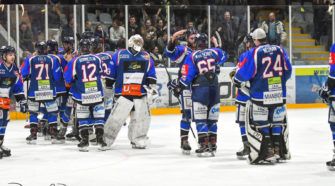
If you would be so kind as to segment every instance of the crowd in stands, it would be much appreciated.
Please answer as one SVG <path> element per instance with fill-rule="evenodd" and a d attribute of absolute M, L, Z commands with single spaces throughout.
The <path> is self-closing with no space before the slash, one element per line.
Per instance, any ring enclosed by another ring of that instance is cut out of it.
<path fill-rule="evenodd" d="M 149 1 L 141 1 L 144 6 L 128 4 L 128 28 L 126 28 L 125 19 L 125 7 L 122 5 L 117 6 L 97 5 L 85 5 L 85 23 L 84 27 L 85 31 L 92 31 L 99 37 L 101 42 L 106 50 L 114 51 L 121 48 L 125 48 L 127 39 L 126 29 L 128 29 L 128 38 L 135 34 L 140 34 L 144 40 L 144 48 L 151 53 L 154 60 L 159 64 L 167 61 L 163 53 L 164 49 L 168 41 L 168 34 L 172 35 L 176 31 L 193 27 L 202 33 L 206 33 L 211 36 L 216 35 L 220 40 L 222 48 L 229 53 L 229 61 L 236 62 L 238 55 L 242 52 L 241 45 L 247 33 L 247 10 L 245 5 L 247 1 L 234 1 L 226 0 L 210 1 L 211 6 L 210 21 L 211 33 L 208 33 L 208 23 L 209 25 L 207 6 L 192 6 L 193 4 L 202 3 L 185 0 L 177 0 L 171 1 L 170 12 L 170 33 L 167 33 L 167 7 L 164 1 Z M 287 46 L 288 34 L 284 24 L 288 22 L 288 7 L 265 7 L 251 8 L 251 29 L 262 28 L 266 31 L 268 41 L 272 44 Z M 45 32 L 44 5 L 39 6 L 27 5 L 25 9 L 27 18 L 20 19 L 19 33 L 20 37 L 20 46 L 23 51 L 32 52 L 36 41 L 44 39 Z M 48 26 L 49 38 L 54 38 L 60 42 L 66 36 L 75 36 L 73 9 L 73 5 L 62 5 L 59 3 L 50 3 L 48 10 Z M 331 16 L 329 13 L 328 6 L 313 6 L 313 18 L 314 28 L 312 32 L 312 37 L 316 39 L 316 45 L 320 45 L 320 38 L 325 34 L 331 35 Z M 81 17 L 80 8 L 77 12 L 77 31 L 82 32 Z M 329 5 L 330 1 L 313 0 L 313 5 Z M 213 6 L 218 4 L 235 5 L 233 6 Z M 0 19 L 1 25 L 5 25 L 5 20 Z M 302 33 L 306 31 L 302 24 L 301 31 Z M 300 0 L 302 9 L 305 2 Z M 259 14 L 266 11 L 265 15 Z M 303 12 L 301 8 L 300 13 Z"/>

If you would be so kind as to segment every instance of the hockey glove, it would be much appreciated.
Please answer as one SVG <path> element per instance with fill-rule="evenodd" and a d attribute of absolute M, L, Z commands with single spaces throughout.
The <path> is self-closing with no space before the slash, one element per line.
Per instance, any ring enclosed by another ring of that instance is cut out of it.
<path fill-rule="evenodd" d="M 234 68 L 229 74 L 229 75 L 231 79 L 232 80 L 233 80 L 236 73 L 236 70 L 238 69 Z"/>
<path fill-rule="evenodd" d="M 20 112 L 25 113 L 28 111 L 28 107 L 27 100 L 22 100 L 19 102 L 20 106 Z"/>
<path fill-rule="evenodd" d="M 327 86 L 322 86 L 318 91 L 319 96 L 320 96 L 323 101 L 323 102 L 328 103 L 329 103 L 329 94 L 330 92 Z"/>
<path fill-rule="evenodd" d="M 215 67 L 215 72 L 218 76 L 220 73 L 220 65 L 216 64 Z"/>
<path fill-rule="evenodd" d="M 169 81 L 167 85 L 168 89 L 172 92 L 174 96 L 178 98 L 180 95 L 182 91 L 181 87 L 180 87 L 178 79 L 174 79 L 174 80 Z"/>

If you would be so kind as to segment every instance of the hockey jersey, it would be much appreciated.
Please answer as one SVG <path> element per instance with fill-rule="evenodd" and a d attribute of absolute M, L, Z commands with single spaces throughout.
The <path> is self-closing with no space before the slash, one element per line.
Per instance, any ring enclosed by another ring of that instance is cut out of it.
<path fill-rule="evenodd" d="M 250 96 L 252 101 L 257 102 L 262 105 L 267 106 L 281 105 L 285 103 L 286 95 L 286 81 L 291 77 L 292 67 L 290 61 L 285 50 L 278 46 L 266 44 L 258 47 L 253 48 L 247 52 L 246 62 L 240 64 L 237 72 L 235 76 L 235 81 L 239 82 L 243 82 L 250 81 Z"/>
<path fill-rule="evenodd" d="M 192 49 L 186 46 L 182 45 L 177 45 L 173 51 L 168 50 L 167 46 L 164 51 L 164 55 L 168 57 L 169 59 L 178 64 L 179 69 L 178 74 L 178 78 L 182 77 L 181 76 L 181 72 L 182 66 L 186 58 L 186 56 L 192 53 Z"/>
<path fill-rule="evenodd" d="M 335 81 L 335 44 L 333 44 L 330 49 L 329 66 L 329 70 L 328 81 L 331 80 L 331 81 Z M 330 87 L 330 97 L 334 98 L 335 96 L 335 87 Z"/>
<path fill-rule="evenodd" d="M 39 55 L 26 58 L 21 68 L 22 77 L 25 79 L 28 78 L 30 79 L 30 83 L 28 91 L 28 98 L 36 101 L 40 101 L 53 100 L 56 96 L 56 86 L 57 82 L 61 80 L 62 73 L 61 68 L 58 62 L 54 62 L 53 57 L 46 55 Z"/>
<path fill-rule="evenodd" d="M 102 52 L 95 55 L 100 58 L 102 62 L 102 78 L 110 78 L 111 68 L 113 62 L 112 61 L 112 57 L 113 53 L 108 51 L 104 52 Z"/>
<path fill-rule="evenodd" d="M 147 94 L 145 89 L 144 89 L 143 85 L 156 84 L 156 73 L 154 63 L 148 52 L 143 51 L 133 54 L 128 50 L 124 49 L 120 50 L 113 54 L 112 58 L 111 67 L 111 72 L 108 78 L 114 80 L 115 80 L 115 95 L 118 95 L 134 97 L 140 97 Z"/>
<path fill-rule="evenodd" d="M 66 93 L 65 82 L 63 76 L 63 71 L 65 67 L 63 63 L 65 63 L 62 60 L 61 55 L 48 54 L 48 56 L 49 56 L 53 59 L 54 63 L 58 63 L 60 67 L 61 71 L 61 76 L 60 80 L 55 83 L 56 91 L 57 96 L 58 94 L 62 94 Z"/>
<path fill-rule="evenodd" d="M 179 80 L 185 87 L 189 86 L 198 75 L 202 75 L 206 73 L 207 72 L 211 72 L 215 73 L 215 69 L 217 65 L 222 65 L 227 59 L 227 54 L 222 49 L 218 48 L 212 48 L 208 49 L 195 51 L 191 54 L 187 56 L 181 70 L 181 77 Z"/>
<path fill-rule="evenodd" d="M 241 89 L 238 89 L 237 94 L 235 101 L 238 105 L 239 104 L 245 105 L 246 103 L 250 98 L 249 96 L 244 93 Z M 239 58 L 239 60 L 237 66 L 237 71 L 238 71 L 240 66 L 244 66 L 242 65 L 246 62 L 247 58 L 248 51 L 247 51 L 243 53 L 242 53 Z"/>
<path fill-rule="evenodd" d="M 14 64 L 10 66 L 12 67 L 7 67 L 1 60 L 0 65 L 0 98 L 10 98 L 13 93 L 15 97 L 21 96 L 19 97 L 24 97 L 24 95 L 23 84 L 22 79 L 19 73 L 19 68 Z"/>
<path fill-rule="evenodd" d="M 101 78 L 102 69 L 101 66 L 101 60 L 97 56 L 90 54 L 86 55 L 82 55 L 71 60 L 65 68 L 64 76 L 66 84 L 71 84 L 70 93 L 75 101 L 79 102 L 84 105 L 89 105 L 99 103 L 103 101 L 103 90 Z"/>

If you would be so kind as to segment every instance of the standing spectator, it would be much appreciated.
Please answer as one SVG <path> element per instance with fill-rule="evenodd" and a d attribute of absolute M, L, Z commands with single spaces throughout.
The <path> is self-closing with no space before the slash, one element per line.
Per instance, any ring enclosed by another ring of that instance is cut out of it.
<path fill-rule="evenodd" d="M 139 34 L 140 34 L 140 30 L 138 25 L 136 21 L 136 18 L 133 14 L 132 17 L 131 15 L 129 19 L 128 32 L 129 33 L 128 36 L 131 37 L 132 35 Z"/>
<path fill-rule="evenodd" d="M 229 57 L 228 61 L 235 61 L 237 46 L 236 48 L 236 43 L 238 35 L 238 27 L 232 19 L 231 17 L 231 13 L 228 11 L 227 10 L 224 14 L 224 19 L 222 24 L 216 31 L 219 35 L 221 38 L 222 46 L 223 50 L 227 51 L 229 55 Z"/>
<path fill-rule="evenodd" d="M 154 26 L 153 27 L 150 19 L 148 19 L 145 21 L 145 25 L 141 27 L 141 33 L 142 37 L 147 38 L 156 39 L 156 29 Z M 148 36 L 149 35 L 151 36 Z"/>
<path fill-rule="evenodd" d="M 102 25 L 98 24 L 95 29 L 94 34 L 94 36 L 99 38 L 99 44 L 102 44 L 102 48 L 105 49 L 107 49 L 105 48 L 109 49 L 108 39 L 108 35 L 107 34 L 103 29 Z"/>
<path fill-rule="evenodd" d="M 156 28 L 156 32 L 157 38 L 162 37 L 165 32 L 167 32 L 167 28 L 165 24 L 164 26 L 164 21 L 161 19 L 160 18 L 157 22 Z"/>
<path fill-rule="evenodd" d="M 267 35 L 267 39 L 270 45 L 279 45 L 283 44 L 286 40 L 287 39 L 287 35 L 284 28 L 284 24 L 281 21 L 277 20 L 276 21 L 276 16 L 274 12 L 270 12 L 269 16 L 267 21 L 263 21 L 261 28 L 265 31 Z"/>
<path fill-rule="evenodd" d="M 194 22 L 193 21 L 189 21 L 188 20 L 186 29 L 188 29 L 194 27 Z"/>
<path fill-rule="evenodd" d="M 161 53 L 160 51 L 159 53 L 159 48 L 156 46 L 155 45 L 151 51 L 150 50 L 150 55 L 154 61 L 155 67 L 159 67 L 163 65 L 164 64 L 163 57 Z"/>
<path fill-rule="evenodd" d="M 26 22 L 22 22 L 20 25 L 19 29 L 20 41 L 20 45 L 23 51 L 28 51 L 33 52 L 34 48 L 33 47 L 32 41 L 33 39 L 33 35 L 31 30 Z"/>
<path fill-rule="evenodd" d="M 71 18 L 69 19 L 71 20 L 69 20 L 67 25 L 63 27 L 61 35 L 62 40 L 65 37 L 74 37 L 74 21 L 73 17 Z"/>
<path fill-rule="evenodd" d="M 125 35 L 125 28 L 122 26 L 120 26 L 120 23 L 118 19 L 113 19 L 112 26 L 109 30 L 110 37 L 110 41 L 112 50 L 113 50 L 118 47 L 117 46 L 117 44 L 121 41 L 119 40 L 124 40 L 126 36 Z"/>
<path fill-rule="evenodd" d="M 92 22 L 88 20 L 86 20 L 85 23 L 85 31 L 92 31 Z"/>
<path fill-rule="evenodd" d="M 164 32 L 162 37 L 159 37 L 157 40 L 157 44 L 159 51 L 163 51 L 166 46 L 167 46 L 168 40 L 168 36 L 167 32 Z"/>

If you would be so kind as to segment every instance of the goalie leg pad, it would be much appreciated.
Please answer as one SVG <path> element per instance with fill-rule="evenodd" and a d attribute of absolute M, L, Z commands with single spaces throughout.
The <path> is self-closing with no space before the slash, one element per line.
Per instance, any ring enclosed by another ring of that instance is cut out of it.
<path fill-rule="evenodd" d="M 117 100 L 114 106 L 108 119 L 105 124 L 104 128 L 105 130 L 104 135 L 106 139 L 106 141 L 109 146 L 113 144 L 122 126 L 125 122 L 129 115 L 135 103 L 122 96 L 117 99 Z"/>
<path fill-rule="evenodd" d="M 246 122 L 247 136 L 250 147 L 251 152 L 250 153 L 248 159 L 251 164 L 257 164 L 265 162 L 264 160 L 267 158 L 268 154 L 268 150 L 270 146 L 271 142 L 271 140 L 268 132 L 269 132 L 268 116 L 269 112 L 268 108 L 255 105 L 256 104 L 251 104 L 249 100 L 246 109 L 246 115 L 245 120 Z"/>
<path fill-rule="evenodd" d="M 147 97 L 143 97 L 139 99 L 134 99 L 134 105 L 135 109 L 131 113 L 130 118 L 131 116 L 131 120 L 128 127 L 128 137 L 131 142 L 137 147 L 140 148 L 144 148 L 146 147 L 148 143 L 148 139 L 147 134 L 150 126 L 151 118 L 148 104 L 147 99 Z"/>

